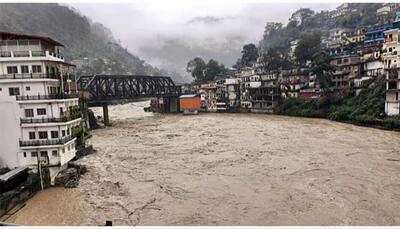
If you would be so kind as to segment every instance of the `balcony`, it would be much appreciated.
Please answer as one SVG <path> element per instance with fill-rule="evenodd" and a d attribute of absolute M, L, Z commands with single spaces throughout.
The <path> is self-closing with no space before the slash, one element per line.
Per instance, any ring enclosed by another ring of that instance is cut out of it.
<path fill-rule="evenodd" d="M 81 114 L 73 114 L 75 115 L 66 116 L 58 118 L 20 118 L 21 124 L 25 124 L 42 123 L 53 123 L 51 122 L 61 123 L 71 121 L 76 119 L 81 118 Z"/>
<path fill-rule="evenodd" d="M 45 51 L 31 51 L 32 58 L 33 57 L 42 57 L 46 56 L 46 55 Z"/>
<path fill-rule="evenodd" d="M 78 94 L 51 94 L 47 95 L 40 95 L 16 96 L 16 100 L 18 101 L 35 100 L 50 100 L 65 99 L 78 98 Z"/>
<path fill-rule="evenodd" d="M 17 74 L 19 73 L 13 73 L 15 74 L 10 74 L 0 75 L 0 79 L 37 79 L 42 78 L 55 79 L 59 79 L 61 78 L 61 74 L 40 73 L 23 73 Z"/>
<path fill-rule="evenodd" d="M 50 51 L 35 51 L 25 50 L 23 51 L 1 51 L 0 54 L 0 58 L 15 58 L 26 57 L 30 58 L 35 57 L 54 57 L 59 59 L 64 60 L 64 59 L 63 55 L 59 53 L 55 53 Z"/>
<path fill-rule="evenodd" d="M 20 147 L 38 146 L 53 145 L 62 145 L 72 140 L 72 139 L 76 137 L 71 135 L 60 139 L 52 139 L 34 140 L 25 140 L 27 141 L 21 140 L 19 141 Z"/>

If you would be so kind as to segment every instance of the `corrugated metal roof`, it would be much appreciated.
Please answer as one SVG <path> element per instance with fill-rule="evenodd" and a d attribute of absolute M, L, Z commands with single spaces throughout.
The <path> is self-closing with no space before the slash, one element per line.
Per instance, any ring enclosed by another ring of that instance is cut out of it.
<path fill-rule="evenodd" d="M 25 170 L 26 170 L 29 168 L 25 166 L 26 167 L 20 167 L 12 170 L 2 175 L 0 175 L 0 180 L 2 181 L 6 181 L 12 178 Z"/>
<path fill-rule="evenodd" d="M 195 94 L 189 94 L 185 95 L 182 95 L 178 98 L 192 98 L 198 96 Z"/>

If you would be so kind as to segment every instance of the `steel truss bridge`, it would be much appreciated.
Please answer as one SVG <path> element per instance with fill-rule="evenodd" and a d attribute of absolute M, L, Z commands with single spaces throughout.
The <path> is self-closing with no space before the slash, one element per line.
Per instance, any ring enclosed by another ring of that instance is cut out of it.
<path fill-rule="evenodd" d="M 100 105 L 105 103 L 109 103 L 113 101 L 130 100 L 134 100 L 142 98 L 151 97 L 178 96 L 180 93 L 180 89 L 175 84 L 170 77 L 162 76 L 127 75 L 95 75 L 91 76 L 83 76 L 78 79 L 78 90 L 82 92 L 83 91 L 84 96 L 89 104 L 94 105 Z"/>
<path fill-rule="evenodd" d="M 81 76 L 77 82 L 81 96 L 88 106 L 103 106 L 104 121 L 105 125 L 109 125 L 108 108 L 108 104 L 119 102 L 125 102 L 134 101 L 143 98 L 154 97 L 173 98 L 177 101 L 177 97 L 180 95 L 180 87 L 176 86 L 170 77 L 164 76 L 127 75 L 92 75 L 90 76 Z"/>

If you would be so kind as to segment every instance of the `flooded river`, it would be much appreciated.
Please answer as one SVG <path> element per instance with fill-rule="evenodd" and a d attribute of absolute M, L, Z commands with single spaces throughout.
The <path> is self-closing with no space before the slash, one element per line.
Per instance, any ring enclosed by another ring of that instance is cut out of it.
<path fill-rule="evenodd" d="M 10 218 L 9 222 L 34 225 L 95 225 L 104 224 L 105 220 L 111 220 L 117 225 L 400 225 L 400 133 L 356 126 L 323 120 L 254 114 L 202 114 L 195 116 L 185 116 L 178 114 L 167 115 L 143 113 L 144 102 L 110 107 L 113 126 L 105 129 L 94 130 L 91 142 L 99 152 L 78 160 L 88 166 L 89 172 L 82 177 L 78 189 L 53 188 L 40 193 L 30 200 L 24 208 Z"/>

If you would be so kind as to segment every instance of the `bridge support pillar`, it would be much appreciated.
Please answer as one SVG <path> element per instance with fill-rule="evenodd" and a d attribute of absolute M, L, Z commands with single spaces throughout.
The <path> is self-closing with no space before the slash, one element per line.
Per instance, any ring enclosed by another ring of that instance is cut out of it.
<path fill-rule="evenodd" d="M 103 104 L 103 115 L 104 125 L 106 126 L 110 126 L 109 118 L 108 105 L 109 104 Z"/>

